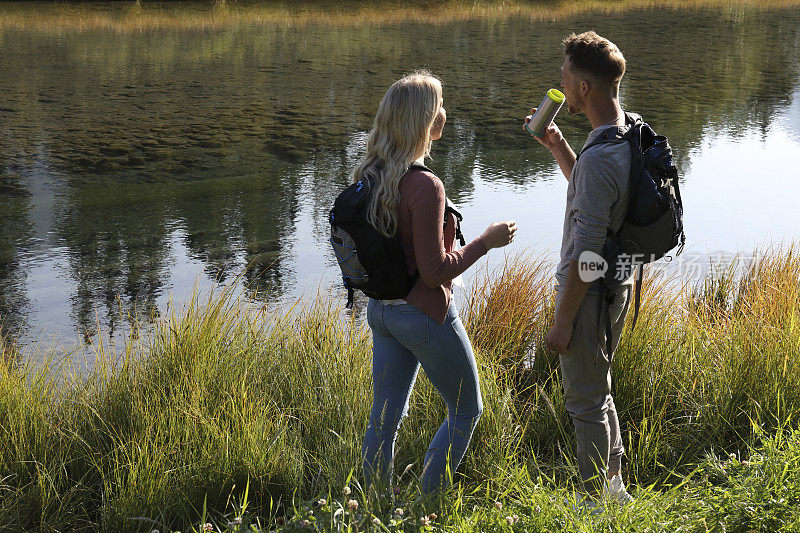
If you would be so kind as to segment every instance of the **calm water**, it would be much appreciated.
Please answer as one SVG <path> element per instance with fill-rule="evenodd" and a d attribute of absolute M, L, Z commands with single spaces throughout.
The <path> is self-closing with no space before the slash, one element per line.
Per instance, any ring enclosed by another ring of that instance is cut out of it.
<path fill-rule="evenodd" d="M 542 20 L 500 12 L 478 17 L 456 17 L 391 15 L 393 3 L 353 22 L 345 15 L 321 23 L 229 20 L 190 6 L 169 8 L 179 24 L 109 27 L 79 23 L 91 17 L 78 9 L 62 12 L 52 25 L 36 3 L 0 15 L 0 322 L 21 341 L 52 335 L 66 344 L 84 341 L 100 326 L 114 335 L 124 328 L 128 313 L 158 313 L 172 292 L 179 301 L 198 283 L 202 288 L 234 279 L 251 263 L 241 282 L 253 299 L 279 303 L 339 287 L 333 256 L 327 246 L 326 213 L 336 193 L 348 183 L 380 99 L 390 83 L 409 70 L 424 66 L 443 78 L 448 119 L 443 139 L 434 145 L 432 166 L 465 214 L 465 234 L 471 239 L 494 219 L 516 218 L 521 229 L 517 241 L 505 251 L 494 251 L 483 264 L 490 267 L 526 249 L 554 256 L 560 244 L 566 183 L 549 154 L 521 131 L 521 119 L 560 78 L 561 39 L 570 32 L 593 29 L 617 42 L 629 62 L 622 88 L 623 107 L 638 112 L 671 140 L 683 178 L 688 256 L 701 264 L 712 253 L 750 253 L 758 244 L 787 242 L 800 237 L 797 214 L 800 203 L 800 8 L 761 10 L 736 6 L 712 10 L 632 10 L 621 13 L 554 14 Z M 561 114 L 558 121 L 574 148 L 580 148 L 590 127 L 584 117 Z M 139 15 L 157 18 L 166 12 L 147 7 Z"/>

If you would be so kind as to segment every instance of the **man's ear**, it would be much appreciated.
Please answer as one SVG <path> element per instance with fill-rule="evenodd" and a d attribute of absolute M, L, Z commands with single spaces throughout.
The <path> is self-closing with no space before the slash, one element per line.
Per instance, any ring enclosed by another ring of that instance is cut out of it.
<path fill-rule="evenodd" d="M 588 94 L 592 87 L 591 84 L 592 83 L 588 80 L 583 80 L 581 83 L 581 93 L 585 96 Z"/>

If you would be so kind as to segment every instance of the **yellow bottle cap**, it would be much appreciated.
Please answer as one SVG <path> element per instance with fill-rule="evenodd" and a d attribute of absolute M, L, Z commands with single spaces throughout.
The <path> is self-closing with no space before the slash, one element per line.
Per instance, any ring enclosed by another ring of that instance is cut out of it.
<path fill-rule="evenodd" d="M 550 99 L 556 103 L 561 104 L 564 102 L 565 97 L 562 92 L 554 88 L 547 91 L 547 95 Z"/>

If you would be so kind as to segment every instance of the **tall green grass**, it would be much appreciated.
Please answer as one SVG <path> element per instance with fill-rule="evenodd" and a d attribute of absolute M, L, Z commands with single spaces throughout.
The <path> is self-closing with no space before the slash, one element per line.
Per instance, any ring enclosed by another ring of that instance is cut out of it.
<path fill-rule="evenodd" d="M 203 297 L 195 295 L 180 309 L 171 307 L 152 332 L 134 330 L 120 355 L 99 341 L 89 368 L 78 372 L 70 354 L 34 346 L 12 356 L 7 342 L 0 346 L 0 531 L 140 531 L 180 529 L 211 516 L 239 513 L 247 493 L 247 514 L 268 521 L 303 515 L 310 500 L 327 495 L 316 516 L 329 518 L 327 529 L 346 530 L 344 510 L 333 518 L 341 487 L 350 485 L 361 502 L 361 528 L 371 525 L 370 513 L 389 513 L 397 501 L 413 502 L 424 451 L 444 416 L 444 405 L 428 381 L 421 376 L 400 435 L 396 463 L 400 501 L 366 500 L 358 491 L 361 442 L 371 402 L 371 339 L 361 319 L 344 313 L 340 302 L 322 297 L 283 313 L 253 306 L 231 286 Z M 734 268 L 716 273 L 699 285 L 674 288 L 675 280 L 653 277 L 646 279 L 639 322 L 633 332 L 626 328 L 614 362 L 615 398 L 629 451 L 625 477 L 640 490 L 641 505 L 657 505 L 706 516 L 701 504 L 686 510 L 673 485 L 690 492 L 699 464 L 711 469 L 717 456 L 745 457 L 778 435 L 789 435 L 773 453 L 800 449 L 785 421 L 794 420 L 800 405 L 800 325 L 798 318 L 800 259 L 794 247 L 770 252 L 740 275 Z M 540 259 L 519 256 L 475 283 L 462 312 L 476 351 L 485 409 L 452 492 L 445 496 L 436 526 L 458 530 L 584 528 L 564 500 L 575 477 L 572 426 L 563 406 L 557 356 L 541 348 L 553 314 L 552 264 Z M 632 509 L 613 520 L 661 516 L 665 525 L 676 517 Z M 506 501 L 523 519 L 512 525 L 493 501 Z M 415 513 L 431 507 L 418 501 Z"/>

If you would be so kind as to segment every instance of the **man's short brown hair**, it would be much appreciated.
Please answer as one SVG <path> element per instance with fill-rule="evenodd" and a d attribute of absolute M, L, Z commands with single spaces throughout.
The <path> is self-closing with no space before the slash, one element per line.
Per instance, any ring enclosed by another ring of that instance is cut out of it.
<path fill-rule="evenodd" d="M 612 42 L 592 31 L 577 34 L 573 33 L 562 41 L 566 56 L 570 59 L 572 66 L 576 68 L 583 73 L 592 77 L 598 81 L 607 83 L 612 86 L 616 85 L 624 75 L 626 67 L 626 62 L 618 47 Z"/>

